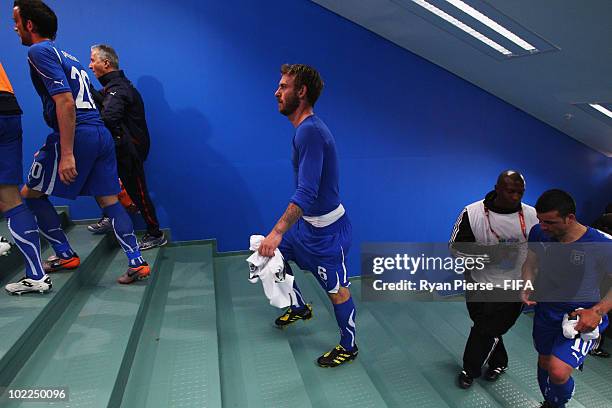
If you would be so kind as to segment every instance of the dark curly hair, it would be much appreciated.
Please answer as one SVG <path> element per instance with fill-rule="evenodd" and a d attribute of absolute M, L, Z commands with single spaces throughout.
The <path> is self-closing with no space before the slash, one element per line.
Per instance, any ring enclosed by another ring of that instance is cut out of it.
<path fill-rule="evenodd" d="M 51 8 L 43 2 L 39 0 L 14 0 L 14 7 L 18 7 L 20 16 L 24 26 L 28 20 L 32 21 L 34 28 L 34 32 L 44 38 L 55 39 L 58 27 L 57 16 Z"/>
<path fill-rule="evenodd" d="M 314 106 L 319 97 L 324 86 L 323 80 L 315 68 L 302 64 L 283 64 L 281 67 L 281 74 L 286 75 L 294 76 L 294 87 L 299 90 L 304 85 L 306 86 L 307 90 L 306 98 L 311 106 Z"/>

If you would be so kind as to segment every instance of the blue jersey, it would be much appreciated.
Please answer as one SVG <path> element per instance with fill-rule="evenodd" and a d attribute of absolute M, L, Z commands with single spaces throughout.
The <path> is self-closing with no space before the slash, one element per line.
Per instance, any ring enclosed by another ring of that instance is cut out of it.
<path fill-rule="evenodd" d="M 545 287 L 544 302 L 538 302 L 535 308 L 533 335 L 535 347 L 539 355 L 553 355 L 574 368 L 581 366 L 589 351 L 595 347 L 597 342 L 593 340 L 571 339 L 565 338 L 562 331 L 562 322 L 564 315 L 580 308 L 589 309 L 601 300 L 600 287 L 604 273 L 610 274 L 612 262 L 612 237 L 597 230 L 589 227 L 581 238 L 571 243 L 560 243 L 555 239 L 543 232 L 539 224 L 531 229 L 529 236 L 530 248 L 538 257 L 538 273 L 534 289 L 539 293 L 541 285 Z M 608 325 L 608 317 L 604 315 L 599 326 L 600 333 L 604 331 Z M 547 298 L 555 300 L 547 303 Z"/>
<path fill-rule="evenodd" d="M 290 201 L 301 208 L 305 216 L 319 216 L 329 213 L 340 205 L 339 188 L 339 168 L 335 141 L 328 127 L 317 116 L 313 115 L 304 120 L 297 128 L 293 140 L 292 160 L 295 174 L 296 190 Z"/>
<path fill-rule="evenodd" d="M 54 42 L 47 40 L 30 46 L 28 53 L 28 59 L 30 67 L 30 72 L 33 84 L 42 101 L 45 121 L 55 132 L 59 131 L 55 103 L 52 97 L 58 94 L 70 92 L 74 98 L 76 110 L 76 125 L 87 124 L 104 125 L 91 95 L 89 87 L 90 83 L 89 77 L 80 62 L 73 56 L 57 47 Z"/>
<path fill-rule="evenodd" d="M 536 280 L 535 287 L 538 292 L 544 290 L 542 300 L 550 299 L 562 310 L 573 310 L 577 307 L 589 307 L 601 300 L 600 286 L 605 274 L 612 276 L 612 237 L 598 230 L 588 227 L 584 235 L 572 243 L 560 243 L 555 239 L 543 232 L 539 224 L 532 228 L 529 235 L 530 248 L 538 257 L 538 274 Z"/>

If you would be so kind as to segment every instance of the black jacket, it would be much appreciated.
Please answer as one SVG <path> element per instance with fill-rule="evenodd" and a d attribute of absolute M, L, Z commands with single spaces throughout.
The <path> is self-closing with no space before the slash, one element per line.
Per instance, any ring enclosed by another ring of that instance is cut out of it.
<path fill-rule="evenodd" d="M 118 146 L 131 143 L 134 147 L 143 162 L 148 155 L 150 144 L 150 137 L 146 122 L 144 105 L 141 95 L 127 78 L 122 70 L 106 73 L 98 79 L 104 87 L 99 93 L 94 90 L 94 100 L 100 110 L 102 118 L 106 126 L 110 131 Z"/>

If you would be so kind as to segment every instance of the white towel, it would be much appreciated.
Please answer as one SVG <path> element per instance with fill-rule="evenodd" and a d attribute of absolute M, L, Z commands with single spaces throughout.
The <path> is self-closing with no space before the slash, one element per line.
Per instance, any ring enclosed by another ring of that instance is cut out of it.
<path fill-rule="evenodd" d="M 265 237 L 260 235 L 252 235 L 250 238 L 250 245 L 249 249 L 254 252 L 247 260 L 250 269 L 249 280 L 251 283 L 255 283 L 259 280 L 261 280 L 265 295 L 269 300 L 271 305 L 280 308 L 285 308 L 293 305 L 297 305 L 297 300 L 293 285 L 294 277 L 290 274 L 286 274 L 284 268 L 284 260 L 282 255 L 278 249 L 275 250 L 273 257 L 266 257 L 261 255 L 257 252 L 261 243 Z"/>
<path fill-rule="evenodd" d="M 574 339 L 579 336 L 582 340 L 586 341 L 593 340 L 599 338 L 599 327 L 596 327 L 593 331 L 587 332 L 583 332 L 579 333 L 575 328 L 580 319 L 579 314 L 574 317 L 570 318 L 569 314 L 565 314 L 563 319 L 562 326 L 564 337 L 570 339 Z M 583 308 L 579 308 L 575 310 L 580 310 Z M 601 318 L 600 323 L 601 325 Z"/>
<path fill-rule="evenodd" d="M 0 256 L 8 255 L 11 249 L 11 245 L 10 244 L 4 237 L 0 236 Z"/>

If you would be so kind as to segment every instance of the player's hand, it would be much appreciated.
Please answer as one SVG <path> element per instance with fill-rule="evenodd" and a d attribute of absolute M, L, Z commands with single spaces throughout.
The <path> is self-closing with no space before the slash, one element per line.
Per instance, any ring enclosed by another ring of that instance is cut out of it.
<path fill-rule="evenodd" d="M 277 249 L 281 242 L 282 238 L 282 234 L 277 233 L 276 231 L 272 231 L 261 243 L 258 251 L 260 255 L 268 257 L 273 257 L 275 249 Z"/>
<path fill-rule="evenodd" d="M 525 289 L 520 292 L 520 296 L 521 300 L 525 305 L 529 306 L 533 306 L 537 304 L 537 302 L 528 299 L 531 297 L 532 290 L 528 289 Z"/>
<path fill-rule="evenodd" d="M 64 184 L 69 184 L 75 181 L 78 174 L 76 168 L 75 158 L 73 154 L 62 154 L 60 159 L 58 171 L 60 179 Z"/>
<path fill-rule="evenodd" d="M 575 330 L 581 333 L 585 333 L 593 331 L 601 322 L 601 316 L 595 311 L 591 309 L 581 309 L 575 311 L 570 314 L 570 318 L 571 317 L 578 315 L 581 317 L 575 327 Z"/>

